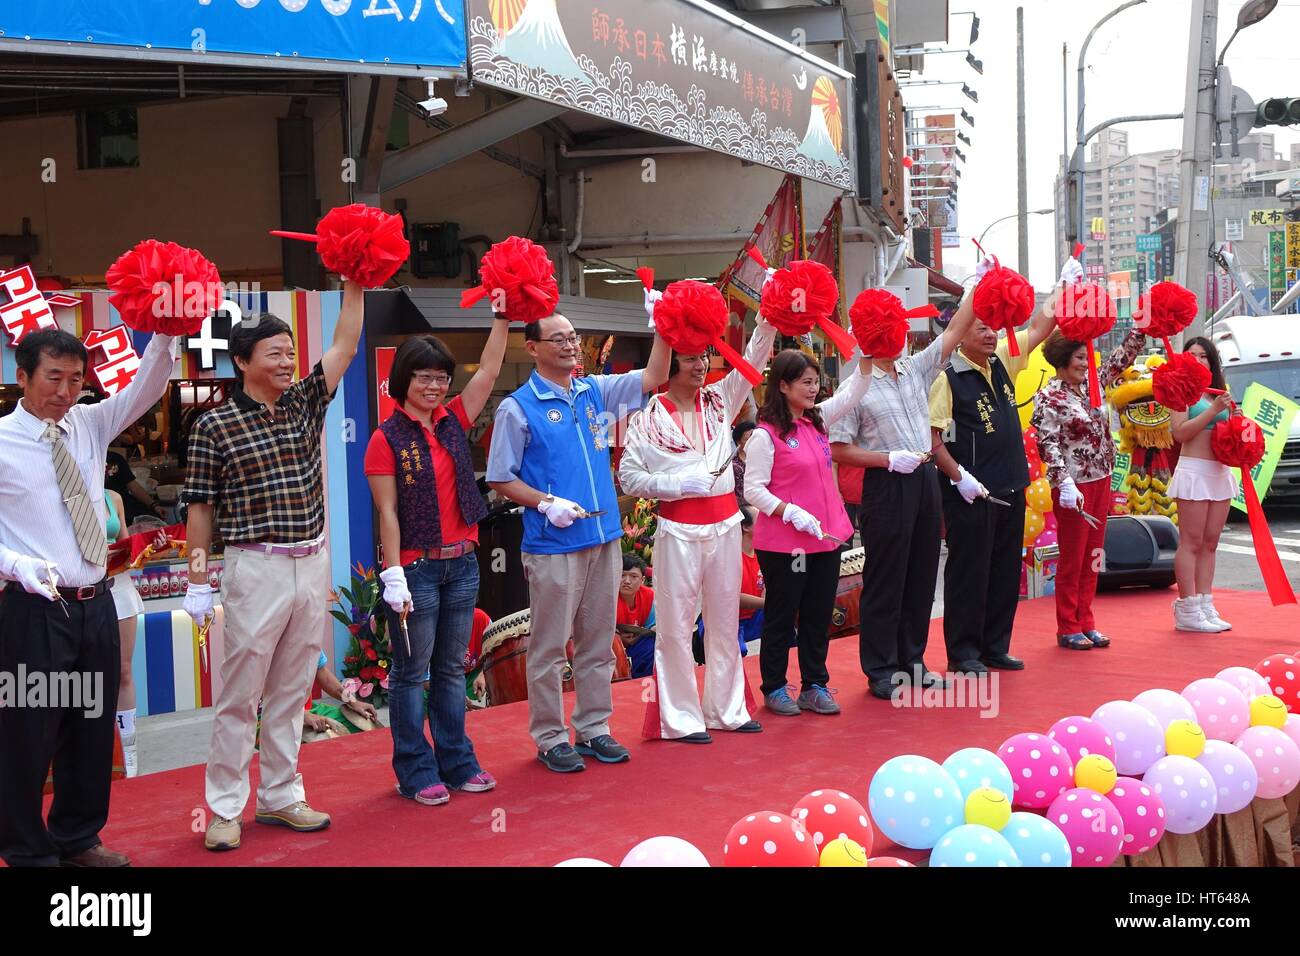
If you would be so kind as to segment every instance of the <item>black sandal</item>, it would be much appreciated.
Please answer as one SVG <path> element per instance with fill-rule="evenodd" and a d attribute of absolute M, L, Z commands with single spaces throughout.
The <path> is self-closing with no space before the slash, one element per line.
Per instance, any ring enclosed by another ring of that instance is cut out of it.
<path fill-rule="evenodd" d="M 1084 636 L 1089 639 L 1094 647 L 1101 648 L 1108 647 L 1111 643 L 1111 639 L 1095 630 L 1084 632 Z"/>
<path fill-rule="evenodd" d="M 1057 635 L 1058 646 L 1067 649 L 1085 651 L 1093 648 L 1094 644 L 1085 634 L 1076 632 L 1068 635 Z"/>

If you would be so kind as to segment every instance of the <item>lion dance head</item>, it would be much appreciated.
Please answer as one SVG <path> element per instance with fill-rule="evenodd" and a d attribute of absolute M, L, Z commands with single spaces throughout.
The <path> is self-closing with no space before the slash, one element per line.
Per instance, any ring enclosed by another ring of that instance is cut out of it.
<path fill-rule="evenodd" d="M 1161 514 L 1177 521 L 1177 505 L 1167 494 L 1171 470 L 1168 452 L 1174 446 L 1170 410 L 1153 399 L 1152 371 L 1166 360 L 1160 355 L 1137 359 L 1106 392 L 1108 401 L 1119 417 L 1119 453 L 1128 456 L 1129 470 L 1124 480 L 1128 513 L 1138 515 Z"/>

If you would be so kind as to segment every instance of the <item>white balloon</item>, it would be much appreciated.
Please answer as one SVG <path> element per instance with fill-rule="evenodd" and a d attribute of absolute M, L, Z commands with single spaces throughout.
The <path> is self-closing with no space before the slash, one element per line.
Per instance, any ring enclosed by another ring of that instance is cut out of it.
<path fill-rule="evenodd" d="M 611 864 L 592 858 L 572 858 L 555 864 L 555 868 L 564 867 L 600 867 L 613 868 Z"/>

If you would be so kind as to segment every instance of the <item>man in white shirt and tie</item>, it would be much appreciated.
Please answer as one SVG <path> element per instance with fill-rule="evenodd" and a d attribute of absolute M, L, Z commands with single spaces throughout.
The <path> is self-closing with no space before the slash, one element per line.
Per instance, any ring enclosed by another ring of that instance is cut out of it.
<path fill-rule="evenodd" d="M 76 405 L 86 377 L 87 351 L 76 337 L 57 328 L 26 334 L 16 348 L 17 381 L 24 394 L 14 411 L 0 419 L 0 610 L 0 677 L 7 677 L 20 699 L 0 707 L 0 856 L 9 865 L 125 866 L 129 859 L 102 846 L 98 835 L 108 818 L 116 700 L 120 675 L 118 626 L 106 571 L 104 480 L 106 449 L 112 440 L 161 398 L 173 367 L 173 336 L 153 335 L 133 381 L 118 394 L 96 405 Z M 42 788 L 52 765 L 55 791 L 47 823 L 42 817 Z M 25 699 L 34 674 L 44 674 L 48 693 L 44 699 Z M 75 686 L 83 691 L 64 700 L 62 691 Z"/>

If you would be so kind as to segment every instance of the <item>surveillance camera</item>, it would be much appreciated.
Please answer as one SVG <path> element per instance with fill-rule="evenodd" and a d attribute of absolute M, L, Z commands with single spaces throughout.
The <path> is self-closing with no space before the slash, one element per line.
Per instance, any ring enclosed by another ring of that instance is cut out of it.
<path fill-rule="evenodd" d="M 436 95 L 436 77 L 425 77 L 428 97 L 417 105 L 430 117 L 444 114 L 448 108 L 446 100 Z"/>

